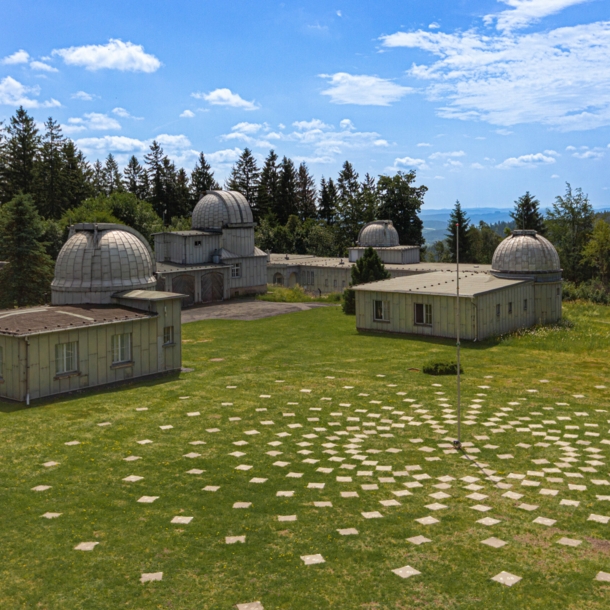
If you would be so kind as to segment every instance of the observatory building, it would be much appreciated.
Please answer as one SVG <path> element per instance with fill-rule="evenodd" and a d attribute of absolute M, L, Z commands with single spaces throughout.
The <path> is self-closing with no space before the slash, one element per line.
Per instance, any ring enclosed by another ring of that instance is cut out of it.
<path fill-rule="evenodd" d="M 33 399 L 145 377 L 179 371 L 181 367 L 181 300 L 183 295 L 156 290 L 157 283 L 154 273 L 154 259 L 146 240 L 136 231 L 123 225 L 82 223 L 71 227 L 69 237 L 58 255 L 52 287 L 52 305 L 38 307 L 0 310 L 0 398 L 29 402 Z"/>
<path fill-rule="evenodd" d="M 460 266 L 460 338 L 478 340 L 507 333 L 525 327 L 559 320 L 562 314 L 561 271 L 558 253 L 549 241 L 532 230 L 516 230 L 501 242 L 495 251 L 489 273 Z M 456 337 L 456 266 L 451 264 L 452 270 L 401 277 L 355 286 L 357 329 L 447 337 Z"/>
<path fill-rule="evenodd" d="M 254 222 L 251 208 L 244 196 L 239 191 L 207 191 L 192 212 L 192 230 L 158 233 L 154 235 L 158 282 L 160 287 L 187 295 L 184 306 L 220 301 L 234 297 L 262 293 L 267 291 L 267 277 L 266 273 L 267 255 L 254 244 Z"/>

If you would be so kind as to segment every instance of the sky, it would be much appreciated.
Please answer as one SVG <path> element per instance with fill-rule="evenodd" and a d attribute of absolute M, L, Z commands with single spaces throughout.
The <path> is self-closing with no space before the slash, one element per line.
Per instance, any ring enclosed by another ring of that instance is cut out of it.
<path fill-rule="evenodd" d="M 565 192 L 566 182 L 585 191 L 596 209 L 610 206 L 610 0 L 421 0 L 272 2 L 267 0 L 131 1 L 52 1 L 4 0 L 0 34 L 0 120 L 7 121 L 21 104 L 42 124 L 51 115 L 92 161 L 112 153 L 122 166 L 133 153 L 141 160 L 155 138 L 177 165 L 190 169 L 203 151 L 221 183 L 244 147 L 250 148 L 261 164 L 271 148 L 297 162 L 305 161 L 315 177 L 335 177 L 347 159 L 362 176 L 417 170 L 417 183 L 428 185 L 424 209 L 451 208 L 457 198 L 465 208 L 488 207 L 507 208 L 528 189 L 546 207 Z"/>

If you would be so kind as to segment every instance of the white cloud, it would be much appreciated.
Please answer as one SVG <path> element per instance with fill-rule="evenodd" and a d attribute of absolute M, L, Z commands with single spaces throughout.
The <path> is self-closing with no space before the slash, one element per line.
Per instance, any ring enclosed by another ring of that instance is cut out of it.
<path fill-rule="evenodd" d="M 132 115 L 125 109 L 121 107 L 117 107 L 112 110 L 112 113 L 118 116 L 123 118 L 127 118 L 137 120 L 143 120 L 143 117 L 136 117 Z"/>
<path fill-rule="evenodd" d="M 143 46 L 134 44 L 130 42 L 124 42 L 118 39 L 110 39 L 106 45 L 88 45 L 54 50 L 52 54 L 61 56 L 66 64 L 83 67 L 88 70 L 111 69 L 122 71 L 152 73 L 160 68 L 161 62 L 153 55 L 145 53 Z"/>
<path fill-rule="evenodd" d="M 429 155 L 429 159 L 446 159 L 451 158 L 462 157 L 466 155 L 465 151 L 459 150 L 461 151 L 440 152 L 436 152 Z"/>
<path fill-rule="evenodd" d="M 26 86 L 9 76 L 0 81 L 0 105 L 21 106 L 25 108 L 42 108 L 57 107 L 61 106 L 60 102 L 54 99 L 47 100 L 42 102 L 29 96 L 36 96 L 40 94 L 40 87 L 37 86 L 31 87 Z"/>
<path fill-rule="evenodd" d="M 45 63 L 40 61 L 32 61 L 29 65 L 33 70 L 51 72 L 59 72 L 56 68 Z"/>
<path fill-rule="evenodd" d="M 1 60 L 1 63 L 7 65 L 12 65 L 26 63 L 28 62 L 30 57 L 28 52 L 24 50 L 20 50 L 6 57 Z"/>
<path fill-rule="evenodd" d="M 547 16 L 557 13 L 570 6 L 581 4 L 591 0 L 499 0 L 513 9 L 503 11 L 498 14 L 492 14 L 484 16 L 484 22 L 489 25 L 495 20 L 497 29 L 500 30 L 511 30 L 525 27 Z"/>
<path fill-rule="evenodd" d="M 554 174 L 550 176 L 552 177 L 550 178 L 554 179 L 558 179 L 560 176 L 558 174 Z"/>
<path fill-rule="evenodd" d="M 248 134 L 254 134 L 259 132 L 263 127 L 263 125 L 255 123 L 245 122 L 240 122 L 231 128 L 231 131 L 243 133 Z"/>
<path fill-rule="evenodd" d="M 87 154 L 96 154 L 112 152 L 117 152 L 134 153 L 146 151 L 149 145 L 146 142 L 136 139 L 123 136 L 111 136 L 107 135 L 102 137 L 81 138 L 76 140 L 76 145 Z"/>
<path fill-rule="evenodd" d="M 432 144 L 424 142 L 421 142 L 417 144 L 417 147 L 431 147 L 432 145 Z"/>
<path fill-rule="evenodd" d="M 79 91 L 71 95 L 72 99 L 78 99 L 84 101 L 91 101 L 94 99 L 99 97 L 99 96 L 92 94 L 90 94 L 84 91 Z"/>
<path fill-rule="evenodd" d="M 427 169 L 428 167 L 426 161 L 422 159 L 407 156 L 395 159 L 393 168 L 391 168 L 395 170 L 408 168 Z"/>
<path fill-rule="evenodd" d="M 256 110 L 261 107 L 253 101 L 248 101 L 244 99 L 238 94 L 233 92 L 227 88 L 220 88 L 208 93 L 193 93 L 192 96 L 198 99 L 203 99 L 212 105 L 227 106 L 235 108 L 240 108 L 249 111 Z"/>
<path fill-rule="evenodd" d="M 350 119 L 344 119 L 340 121 L 340 127 L 343 129 L 347 129 L 351 130 L 355 129 L 355 127 L 353 123 Z"/>
<path fill-rule="evenodd" d="M 193 118 L 195 117 L 195 113 L 188 109 L 185 109 L 179 116 L 182 118 Z"/>
<path fill-rule="evenodd" d="M 495 167 L 501 169 L 528 168 L 532 168 L 544 165 L 552 164 L 556 162 L 556 159 L 552 156 L 545 155 L 542 153 L 537 153 L 533 154 L 528 154 L 517 157 L 508 158 Z"/>
<path fill-rule="evenodd" d="M 426 65 L 414 64 L 409 71 L 410 75 L 429 83 L 426 91 L 429 99 L 442 102 L 437 112 L 441 117 L 465 120 L 481 120 L 503 127 L 527 123 L 540 123 L 563 131 L 589 129 L 610 124 L 610 64 L 607 59 L 610 54 L 610 21 L 605 21 L 526 34 L 508 31 L 488 36 L 473 30 L 451 33 L 423 31 L 397 33 L 382 37 L 383 46 L 415 48 L 434 54 L 438 58 Z"/>
<path fill-rule="evenodd" d="M 342 12 L 341 10 L 337 10 L 336 13 L 337 16 L 342 17 Z"/>
<path fill-rule="evenodd" d="M 242 152 L 238 147 L 233 149 L 226 149 L 206 154 L 206 159 L 213 165 L 217 166 L 223 164 L 231 164 L 235 162 L 240 156 Z"/>
<path fill-rule="evenodd" d="M 480 170 L 484 169 L 484 166 L 481 164 L 477 162 L 473 163 L 469 166 L 473 169 L 477 169 Z"/>
<path fill-rule="evenodd" d="M 499 135 L 506 136 L 513 134 L 514 132 L 508 129 L 502 128 L 494 131 Z"/>
<path fill-rule="evenodd" d="M 87 130 L 98 130 L 102 131 L 109 130 L 120 130 L 121 126 L 117 120 L 105 114 L 92 112 L 93 113 L 86 113 L 83 118 L 68 118 L 68 124 L 61 127 L 66 134 L 81 132 Z"/>
<path fill-rule="evenodd" d="M 399 100 L 405 95 L 412 92 L 412 88 L 399 85 L 389 80 L 375 76 L 361 75 L 353 75 L 343 72 L 339 72 L 332 75 L 319 75 L 323 78 L 328 79 L 330 87 L 321 92 L 330 97 L 332 103 L 339 104 L 371 105 L 376 106 L 387 106 Z"/>
<path fill-rule="evenodd" d="M 439 23 L 433 22 L 428 25 L 429 30 L 430 29 L 439 29 L 440 27 Z"/>
<path fill-rule="evenodd" d="M 604 157 L 604 152 L 597 150 L 587 150 L 580 152 L 574 152 L 572 155 L 573 157 L 586 160 L 587 159 L 598 160 Z"/>

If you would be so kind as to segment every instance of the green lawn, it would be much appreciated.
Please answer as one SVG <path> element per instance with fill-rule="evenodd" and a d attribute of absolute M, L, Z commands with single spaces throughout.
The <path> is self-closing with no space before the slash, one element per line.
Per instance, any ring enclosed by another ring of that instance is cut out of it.
<path fill-rule="evenodd" d="M 225 609 L 259 600 L 267 610 L 458 608 L 485 609 L 609 608 L 610 584 L 594 580 L 599 571 L 610 572 L 610 525 L 588 520 L 590 515 L 610 515 L 610 487 L 593 481 L 610 481 L 608 465 L 610 405 L 610 308 L 576 303 L 564 307 L 571 326 L 533 331 L 499 341 L 463 345 L 463 403 L 477 423 L 463 426 L 463 440 L 474 444 L 472 456 L 486 471 L 446 446 L 455 435 L 455 424 L 441 425 L 455 407 L 455 377 L 430 377 L 414 370 L 433 357 L 453 357 L 453 342 L 355 333 L 353 320 L 335 306 L 251 322 L 207 321 L 183 326 L 184 366 L 196 369 L 177 378 L 35 404 L 28 409 L 0 403 L 0 520 L 0 608 L 72 609 L 113 608 Z M 523 578 L 511 588 L 490 579 L 504 570 Z M 422 573 L 403 580 L 391 570 L 409 565 Z M 162 582 L 139 583 L 142 573 L 164 572 Z M 299 557 L 321 553 L 326 563 L 306 566 Z M 498 550 L 480 543 L 492 536 L 508 543 Z M 99 542 L 92 552 L 73 550 L 80 542 Z M 575 548 L 556 544 L 562 537 L 583 541 Z M 170 524 L 175 515 L 194 517 L 188 525 Z M 420 535 L 432 540 L 417 547 L 406 539 Z M 225 536 L 244 536 L 245 543 L 225 544 Z M 539 516 L 557 521 L 551 527 L 532 522 Z M 431 515 L 439 522 L 425 526 L 415 520 Z M 490 527 L 476 522 L 487 516 L 500 521 Z M 358 535 L 339 536 L 340 528 L 356 528 Z M 277 515 L 297 515 L 297 521 L 278 522 Z M 362 512 L 380 511 L 382 518 L 365 519 Z M 143 496 L 159 496 L 151 505 L 137 502 Z M 231 508 L 235 502 L 252 502 L 248 509 Z M 62 513 L 57 519 L 41 518 L 45 512 Z M 523 503 L 539 506 L 531 512 L 518 508 Z M 136 482 L 123 482 L 129 474 L 144 477 Z M 435 502 L 447 506 L 437 511 L 425 507 Z M 561 505 L 561 500 L 577 500 L 579 506 Z M 485 513 L 473 509 L 477 504 L 491 507 Z M 294 496 L 276 496 L 277 491 L 294 491 Z M 313 506 L 320 501 L 332 502 L 330 508 Z M 308 488 L 309 483 L 324 483 L 324 489 Z M 46 491 L 31 491 L 37 485 L 50 485 Z M 340 492 L 357 492 L 358 497 L 343 497 Z M 397 507 L 380 504 L 395 499 Z M 130 454 L 142 459 L 123 461 Z M 182 457 L 193 451 L 201 457 Z"/>

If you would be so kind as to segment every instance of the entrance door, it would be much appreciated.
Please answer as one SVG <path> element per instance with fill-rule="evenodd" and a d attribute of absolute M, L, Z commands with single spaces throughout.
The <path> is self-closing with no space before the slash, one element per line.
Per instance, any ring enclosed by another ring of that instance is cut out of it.
<path fill-rule="evenodd" d="M 222 301 L 224 294 L 224 279 L 222 273 L 214 272 L 203 274 L 201 280 L 201 298 L 202 302 L 207 302 Z"/>
<path fill-rule="evenodd" d="M 172 282 L 172 292 L 188 295 L 188 298 L 183 300 L 183 307 L 187 307 L 193 305 L 195 301 L 195 279 L 193 275 L 187 274 L 182 274 L 173 277 Z"/>
<path fill-rule="evenodd" d="M 288 280 L 288 284 L 289 288 L 292 288 L 296 286 L 297 280 L 297 276 L 295 272 L 292 272 L 289 277 Z"/>

